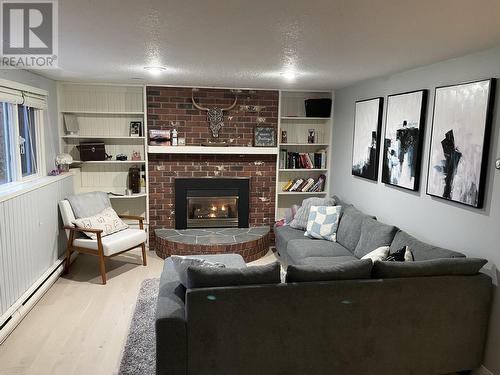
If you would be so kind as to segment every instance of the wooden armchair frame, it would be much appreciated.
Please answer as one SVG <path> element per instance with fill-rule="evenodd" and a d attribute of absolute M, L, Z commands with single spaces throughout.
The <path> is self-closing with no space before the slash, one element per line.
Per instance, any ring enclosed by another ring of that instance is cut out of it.
<path fill-rule="evenodd" d="M 87 254 L 99 256 L 99 265 L 103 286 L 107 281 L 105 263 L 105 259 L 113 257 L 138 247 L 141 247 L 142 253 L 143 266 L 147 265 L 145 242 L 114 254 L 108 256 L 104 255 L 101 235 L 103 231 L 100 229 L 84 228 L 80 228 L 68 226 L 64 226 L 64 230 L 69 230 L 69 237 L 67 245 L 67 251 L 65 267 L 65 273 L 68 273 L 70 269 L 71 257 L 72 252 L 75 251 Z M 77 246 L 73 245 L 76 233 L 95 233 L 97 237 L 97 250 Z M 130 220 L 137 220 L 139 223 L 139 227 L 142 231 L 144 228 L 144 218 L 140 216 L 126 215 L 118 215 L 120 218 Z"/>

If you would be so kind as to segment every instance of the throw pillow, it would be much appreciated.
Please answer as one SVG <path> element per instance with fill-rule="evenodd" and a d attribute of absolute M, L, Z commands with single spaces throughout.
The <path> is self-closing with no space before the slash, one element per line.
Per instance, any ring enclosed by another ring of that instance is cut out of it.
<path fill-rule="evenodd" d="M 123 222 L 118 216 L 116 212 L 110 207 L 108 207 L 98 214 L 89 217 L 76 219 L 72 222 L 76 227 L 84 229 L 86 228 L 91 229 L 99 229 L 103 230 L 101 237 L 109 235 L 128 228 L 128 225 Z M 94 233 L 84 232 L 85 235 L 92 239 L 96 240 L 98 236 Z"/>
<path fill-rule="evenodd" d="M 336 240 L 336 234 L 341 211 L 341 206 L 311 206 L 305 234 L 305 236 L 312 238 L 329 240 L 335 242 Z"/>
<path fill-rule="evenodd" d="M 413 255 L 408 246 L 404 246 L 404 247 L 386 257 L 385 261 L 397 261 L 401 262 L 408 261 L 413 261 L 414 259 Z M 380 259 L 383 260 L 385 259 Z"/>
<path fill-rule="evenodd" d="M 373 263 L 369 258 L 365 260 L 357 260 L 345 262 L 327 266 L 295 265 L 290 265 L 287 269 L 286 282 L 304 282 L 327 281 L 342 280 L 365 279 L 370 279 Z"/>
<path fill-rule="evenodd" d="M 397 230 L 397 228 L 393 226 L 381 223 L 374 219 L 368 217 L 364 217 L 361 228 L 361 235 L 354 251 L 354 255 L 359 258 L 360 258 L 372 251 L 382 246 L 390 246 L 393 240 Z"/>
<path fill-rule="evenodd" d="M 360 259 L 362 260 L 366 259 L 370 259 L 373 261 L 371 262 L 380 261 L 385 261 L 389 254 L 389 246 L 382 246 L 378 248 L 365 255 Z"/>
<path fill-rule="evenodd" d="M 280 284 L 280 266 L 278 261 L 270 264 L 261 266 L 252 266 L 241 268 L 218 268 L 194 266 L 187 267 L 187 288 L 200 288 L 219 287 L 262 284 Z"/>
<path fill-rule="evenodd" d="M 394 278 L 415 277 L 434 276 L 457 275 L 476 275 L 482 267 L 487 263 L 487 260 L 475 258 L 443 258 L 431 260 L 407 262 L 387 262 L 375 261 L 373 268 L 373 278 Z"/>
<path fill-rule="evenodd" d="M 297 210 L 296 214 L 292 221 L 290 222 L 290 226 L 295 229 L 306 230 L 311 205 L 312 206 L 334 206 L 336 201 L 332 198 L 323 198 L 314 197 L 308 198 L 303 200 L 301 207 Z"/>
<path fill-rule="evenodd" d="M 193 257 L 173 255 L 170 257 L 173 263 L 174 268 L 178 275 L 180 280 L 181 284 L 187 287 L 188 282 L 187 281 L 187 269 L 191 266 L 208 267 L 223 268 L 226 266 L 221 263 L 212 262 L 202 259 Z"/>

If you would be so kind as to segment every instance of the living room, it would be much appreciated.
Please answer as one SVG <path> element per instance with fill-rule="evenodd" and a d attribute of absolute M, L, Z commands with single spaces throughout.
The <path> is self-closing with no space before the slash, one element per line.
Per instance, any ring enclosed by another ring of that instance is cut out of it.
<path fill-rule="evenodd" d="M 0 374 L 91 374 L 148 375 L 283 374 L 500 375 L 500 294 L 498 284 L 500 209 L 500 133 L 498 79 L 500 75 L 500 3 L 493 1 L 355 1 L 277 2 L 87 1 L 65 0 L 29 1 L 1 0 L 0 142 Z"/>

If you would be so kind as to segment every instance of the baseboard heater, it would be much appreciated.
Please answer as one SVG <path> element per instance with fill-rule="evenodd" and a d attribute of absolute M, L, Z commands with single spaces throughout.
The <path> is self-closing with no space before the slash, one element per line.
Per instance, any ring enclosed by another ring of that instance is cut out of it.
<path fill-rule="evenodd" d="M 0 344 L 2 344 L 40 299 L 50 288 L 64 271 L 64 266 L 65 258 L 63 256 L 51 267 L 21 296 L 0 318 Z M 77 255 L 75 252 L 72 256 L 71 261 L 73 261 Z"/>

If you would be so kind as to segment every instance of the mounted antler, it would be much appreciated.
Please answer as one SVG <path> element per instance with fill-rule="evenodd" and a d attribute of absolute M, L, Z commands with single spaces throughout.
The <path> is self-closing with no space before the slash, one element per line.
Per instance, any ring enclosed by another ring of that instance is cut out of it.
<path fill-rule="evenodd" d="M 207 119 L 209 123 L 212 134 L 214 138 L 219 138 L 219 132 L 223 125 L 223 112 L 228 111 L 232 109 L 236 106 L 238 99 L 236 95 L 233 103 L 229 107 L 223 108 L 215 107 L 211 108 L 203 107 L 196 103 L 194 96 L 194 89 L 192 92 L 192 102 L 194 107 L 202 111 L 207 111 Z"/>

